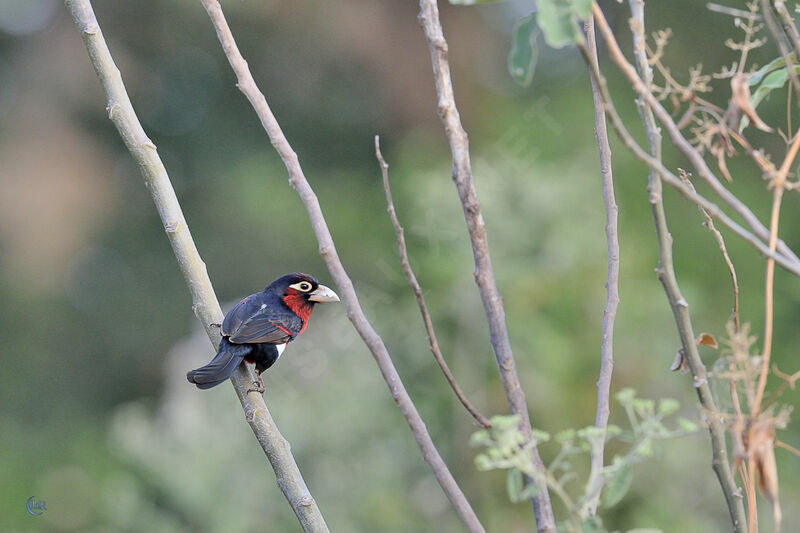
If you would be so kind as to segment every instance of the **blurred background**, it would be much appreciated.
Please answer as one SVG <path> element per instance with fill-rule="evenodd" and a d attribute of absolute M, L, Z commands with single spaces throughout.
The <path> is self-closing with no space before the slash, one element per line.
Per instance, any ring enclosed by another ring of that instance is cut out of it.
<path fill-rule="evenodd" d="M 0 388 L 0 531 L 296 532 L 299 528 L 228 385 L 201 393 L 185 381 L 185 372 L 208 361 L 214 352 L 191 312 L 191 301 L 149 194 L 104 109 L 104 97 L 72 20 L 58 0 L 3 0 L 0 4 L 0 329 L 4 343 Z M 476 427 L 454 398 L 430 355 L 416 304 L 402 274 L 373 150 L 373 135 L 380 134 L 413 265 L 427 295 L 445 356 L 467 394 L 486 415 L 508 412 L 474 281 L 472 259 L 460 205 L 450 178 L 450 155 L 436 111 L 430 59 L 413 2 L 350 0 L 332 3 L 228 1 L 223 5 L 236 38 L 319 197 L 345 267 L 446 461 L 489 531 L 535 531 L 530 505 L 508 502 L 503 472 L 477 472 L 467 440 Z M 551 432 L 593 424 L 606 264 L 604 221 L 588 74 L 576 49 L 542 49 L 531 88 L 516 86 L 505 68 L 514 23 L 534 9 L 530 2 L 510 2 L 474 7 L 440 6 L 461 117 L 470 136 L 474 170 L 518 366 L 535 427 Z M 303 270 L 330 284 L 306 215 L 253 111 L 239 91 L 200 1 L 94 1 L 98 19 L 141 120 L 164 160 L 223 308 L 287 272 Z M 308 331 L 265 376 L 266 400 L 333 532 L 455 532 L 463 529 L 420 454 L 372 359 L 337 304 L 317 309 Z M 634 386 L 642 397 L 677 397 L 687 418 L 699 419 L 690 377 L 668 371 L 679 343 L 669 308 L 654 272 L 658 255 L 646 192 L 646 171 L 612 138 L 621 238 L 621 304 L 616 325 L 614 390 Z M 632 492 L 603 517 L 610 530 L 648 527 L 671 531 L 726 531 L 728 516 L 712 468 L 706 431 L 667 444 L 661 456 L 636 468 Z M 666 200 L 679 280 L 697 328 L 723 338 L 732 300 L 728 273 L 698 211 L 667 189 Z M 671 27 L 676 35 L 664 58 L 679 79 L 699 61 L 712 70 L 737 58 L 722 42 L 734 34 L 732 18 L 707 11 L 698 1 L 648 2 L 648 29 Z M 774 360 L 787 373 L 797 369 L 800 281 L 778 269 Z M 726 233 L 741 284 L 742 316 L 762 342 L 764 264 L 750 247 Z M 798 458 L 778 449 L 785 531 L 800 528 L 800 491 Z M 733 159 L 734 190 L 766 221 L 771 195 L 754 167 Z M 643 137 L 629 88 L 605 65 L 619 107 L 637 138 Z M 797 194 L 788 194 L 783 211 L 782 237 L 799 249 Z M 628 52 L 627 6 L 608 1 L 602 4 Z M 782 97 L 758 109 L 765 119 L 784 116 Z M 42 517 L 29 516 L 24 506 L 30 495 L 47 504 Z M 753 61 L 762 65 L 778 54 L 768 47 L 753 51 Z M 778 438 L 800 446 L 800 432 L 794 424 Z M 726 82 L 713 82 L 719 102 L 729 98 Z M 669 149 L 665 159 L 672 168 L 687 165 Z M 766 149 L 781 154 L 774 137 L 763 137 Z M 612 410 L 612 422 L 625 425 L 624 413 Z M 797 403 L 797 392 L 788 390 L 781 401 Z M 709 367 L 718 353 L 702 347 Z M 771 523 L 767 507 L 761 513 L 767 531 Z M 545 460 L 558 450 L 545 446 Z"/>

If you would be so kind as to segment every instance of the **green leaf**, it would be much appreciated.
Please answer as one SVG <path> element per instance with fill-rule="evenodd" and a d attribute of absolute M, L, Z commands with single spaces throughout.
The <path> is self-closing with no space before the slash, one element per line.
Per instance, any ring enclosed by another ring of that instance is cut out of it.
<path fill-rule="evenodd" d="M 561 48 L 567 45 L 576 43 L 580 37 L 576 32 L 573 23 L 573 13 L 570 4 L 557 0 L 539 0 L 538 5 L 537 24 L 542 31 L 546 42 L 550 46 L 554 48 Z"/>
<path fill-rule="evenodd" d="M 632 469 L 627 464 L 617 469 L 612 476 L 607 482 L 606 486 L 602 494 L 602 502 L 604 507 L 608 508 L 614 506 L 623 498 L 630 488 L 633 477 Z"/>
<path fill-rule="evenodd" d="M 489 445 L 491 441 L 490 435 L 488 430 L 483 429 L 475 432 L 470 436 L 469 443 L 470 447 L 475 447 L 481 445 Z"/>
<path fill-rule="evenodd" d="M 515 467 L 507 471 L 506 486 L 509 498 L 514 503 L 521 501 L 521 496 L 524 486 L 524 482 L 522 474 L 520 470 Z"/>
<path fill-rule="evenodd" d="M 634 529 L 629 530 L 625 533 L 663 533 L 663 531 L 659 529 L 649 528 L 636 528 Z"/>
<path fill-rule="evenodd" d="M 538 486 L 534 483 L 529 483 L 522 491 L 519 495 L 521 501 L 527 500 L 531 499 L 535 497 L 539 494 L 539 490 Z"/>
<path fill-rule="evenodd" d="M 561 443 L 574 440 L 576 436 L 576 429 L 567 429 L 561 431 L 556 434 L 555 439 L 557 442 Z M 800 172 L 800 167 L 798 167 L 798 171 Z"/>
<path fill-rule="evenodd" d="M 550 440 L 550 434 L 544 431 L 533 428 L 531 432 L 531 436 L 533 440 L 537 443 L 546 442 Z"/>
<path fill-rule="evenodd" d="M 477 469 L 483 471 L 487 471 L 493 469 L 493 464 L 491 460 L 484 454 L 480 454 L 475 457 L 474 461 Z"/>
<path fill-rule="evenodd" d="M 783 57 L 778 57 L 770 62 L 766 65 L 761 68 L 750 77 L 749 82 L 750 86 L 754 86 L 761 82 L 765 75 L 772 71 L 776 69 L 784 66 L 785 62 Z"/>
<path fill-rule="evenodd" d="M 684 431 L 688 433 L 697 431 L 698 427 L 696 423 L 684 418 L 679 418 L 678 421 L 679 427 Z M 800 174 L 800 167 L 798 171 Z"/>
<path fill-rule="evenodd" d="M 536 62 L 538 55 L 538 48 L 536 42 L 538 30 L 534 16 L 531 15 L 520 20 L 516 25 L 513 33 L 512 44 L 508 57 L 508 68 L 512 77 L 516 82 L 525 87 L 529 86 L 532 80 Z"/>
<path fill-rule="evenodd" d="M 600 533 L 604 531 L 601 520 L 597 517 L 590 517 L 582 521 L 580 525 L 581 529 L 581 533 Z"/>
<path fill-rule="evenodd" d="M 635 399 L 636 393 L 633 388 L 628 387 L 621 390 L 615 394 L 615 399 L 620 403 L 624 405 L 631 403 Z"/>
<path fill-rule="evenodd" d="M 582 21 L 586 20 L 590 14 L 593 0 L 571 0 L 570 5 L 571 3 L 572 12 Z"/>
<path fill-rule="evenodd" d="M 496 415 L 491 418 L 491 421 L 494 428 L 500 431 L 515 428 L 519 425 L 520 419 L 519 415 Z"/>
<path fill-rule="evenodd" d="M 678 410 L 680 406 L 678 401 L 671 398 L 666 398 L 661 400 L 658 405 L 658 411 L 660 415 L 664 416 L 668 416 L 674 413 Z"/>

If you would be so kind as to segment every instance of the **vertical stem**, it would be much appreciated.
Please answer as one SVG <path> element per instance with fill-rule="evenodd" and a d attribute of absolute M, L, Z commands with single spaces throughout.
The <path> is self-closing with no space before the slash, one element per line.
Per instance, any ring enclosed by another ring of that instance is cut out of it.
<path fill-rule="evenodd" d="M 718 409 L 713 398 L 707 378 L 706 369 L 698 353 L 687 301 L 682 296 L 674 271 L 672 256 L 672 238 L 669 232 L 663 202 L 661 176 L 651 169 L 648 179 L 648 192 L 658 241 L 659 257 L 657 275 L 663 286 L 671 306 L 678 331 L 684 356 L 691 370 L 694 385 L 708 425 L 712 448 L 712 467 L 715 472 L 726 499 L 733 529 L 736 533 L 744 533 L 746 525 L 744 508 L 740 492 L 733 477 L 728 459 L 724 427 L 718 415 Z M 629 0 L 632 17 L 633 43 L 637 71 L 646 86 L 652 82 L 652 74 L 646 54 L 644 36 L 644 0 Z M 651 156 L 661 160 L 661 134 L 648 101 L 640 94 L 637 103 L 647 134 Z"/>
<path fill-rule="evenodd" d="M 599 378 L 597 384 L 597 406 L 595 427 L 603 431 L 599 443 L 592 451 L 589 491 L 592 495 L 587 507 L 591 515 L 595 515 L 604 481 L 603 473 L 605 436 L 609 415 L 610 389 L 614 363 L 613 354 L 613 342 L 614 324 L 619 302 L 619 246 L 617 220 L 618 210 L 615 199 L 611 155 L 602 96 L 596 81 L 590 75 L 595 115 L 595 133 L 600 160 L 603 195 L 606 215 L 605 233 L 606 231 L 608 261 L 606 287 L 607 295 L 602 324 L 601 359 Z M 590 59 L 597 68 L 598 63 L 594 25 L 594 18 L 590 15 L 585 24 L 586 41 Z"/>
<path fill-rule="evenodd" d="M 474 277 L 482 300 L 490 332 L 490 339 L 511 413 L 520 416 L 520 429 L 527 439 L 531 439 L 531 425 L 524 391 L 519 380 L 507 330 L 503 303 L 495 279 L 487 240 L 486 227 L 472 177 L 468 137 L 463 127 L 455 101 L 448 57 L 448 48 L 440 21 L 437 0 L 420 0 L 419 20 L 424 32 L 430 52 L 437 97 L 437 108 L 449 143 L 453 161 L 452 175 L 462 206 L 473 252 L 475 267 Z M 546 482 L 542 479 L 535 479 L 540 492 L 532 500 L 538 531 L 555 531 L 555 521 Z M 544 472 L 544 467 L 535 446 L 531 450 L 531 459 L 537 469 Z"/>

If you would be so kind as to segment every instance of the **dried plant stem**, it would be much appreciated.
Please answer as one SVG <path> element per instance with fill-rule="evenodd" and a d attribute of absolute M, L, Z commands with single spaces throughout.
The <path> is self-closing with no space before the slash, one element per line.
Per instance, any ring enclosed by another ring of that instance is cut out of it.
<path fill-rule="evenodd" d="M 633 89 L 652 110 L 655 116 L 666 130 L 673 145 L 688 159 L 699 175 L 721 200 L 740 216 L 760 240 L 769 241 L 769 231 L 758 219 L 747 206 L 728 190 L 724 186 L 710 169 L 702 156 L 683 135 L 669 113 L 652 93 L 647 85 L 639 76 L 635 68 L 627 60 L 621 50 L 600 8 L 594 2 L 592 9 L 597 27 L 608 47 L 610 57 L 630 82 Z M 794 266 L 791 271 L 800 276 L 800 260 L 784 242 L 779 240 L 776 248 L 785 259 Z M 713 215 L 714 211 L 708 210 Z"/>
<path fill-rule="evenodd" d="M 751 414 L 753 418 L 759 413 L 769 371 L 772 345 L 774 305 L 773 301 L 774 289 L 774 275 L 775 263 L 773 259 L 768 258 L 766 267 L 765 288 L 765 311 L 764 342 L 762 351 L 761 372 L 759 377 L 755 399 L 751 407 Z M 798 131 L 780 168 L 772 182 L 773 190 L 773 198 L 771 214 L 769 249 L 775 250 L 777 239 L 781 205 L 786 183 L 786 178 L 788 171 L 800 148 L 800 131 Z"/>
<path fill-rule="evenodd" d="M 511 413 L 520 416 L 520 429 L 527 439 L 531 439 L 531 425 L 524 391 L 519 380 L 507 330 L 503 303 L 495 279 L 487 239 L 485 224 L 473 182 L 467 134 L 463 127 L 455 101 L 448 58 L 448 47 L 442 29 L 436 0 L 420 0 L 419 20 L 424 32 L 431 56 L 437 99 L 438 113 L 443 123 L 453 158 L 452 178 L 457 188 L 470 238 L 475 266 L 474 274 L 486 315 L 490 333 L 490 339 Z M 538 531 L 555 531 L 555 521 L 546 482 L 543 477 L 532 481 L 539 487 L 539 493 L 532 500 Z M 545 471 L 537 450 L 534 446 L 531 450 L 533 464 L 538 471 Z"/>
<path fill-rule="evenodd" d="M 79 28 L 93 66 L 100 80 L 107 98 L 107 111 L 128 149 L 142 171 L 145 184 L 151 193 L 178 262 L 192 296 L 194 312 L 203 325 L 214 347 L 218 346 L 221 337 L 214 324 L 221 323 L 223 316 L 204 263 L 200 258 L 165 168 L 152 141 L 148 138 L 136 115 L 126 91 L 120 72 L 116 66 L 104 39 L 89 0 L 67 0 L 66 4 Z M 232 378 L 233 385 L 244 409 L 245 417 L 274 470 L 278 484 L 292 507 L 305 532 L 329 532 L 325 522 L 302 477 L 290 450 L 289 444 L 278 430 L 261 396 L 247 391 L 253 381 L 250 371 L 242 364 Z"/>
<path fill-rule="evenodd" d="M 426 305 L 421 287 L 410 265 L 404 231 L 398 219 L 393 201 L 388 174 L 388 166 L 380 150 L 379 136 L 375 135 L 375 142 L 376 157 L 380 166 L 385 194 L 387 199 L 387 210 L 394 229 L 400 257 L 401 266 L 415 295 L 426 330 L 431 351 L 437 363 L 457 398 L 474 419 L 484 428 L 492 427 L 491 421 L 481 414 L 466 397 L 457 383 L 442 354 L 435 332 L 430 314 Z"/>
<path fill-rule="evenodd" d="M 289 176 L 289 183 L 298 194 L 306 209 L 319 246 L 319 251 L 340 291 L 349 319 L 370 350 L 389 388 L 394 399 L 410 428 L 425 460 L 430 466 L 443 490 L 466 527 L 471 532 L 485 532 L 477 517 L 435 446 L 420 415 L 406 390 L 383 342 L 366 317 L 361 307 L 352 282 L 339 259 L 334 243 L 316 196 L 305 176 L 295 153 L 281 129 L 264 96 L 258 88 L 246 62 L 239 51 L 218 0 L 201 0 L 208 13 L 227 58 L 237 78 L 237 85 L 252 105 L 271 141 L 287 169 Z"/>
<path fill-rule="evenodd" d="M 619 246 L 617 217 L 618 211 L 615 199 L 611 155 L 602 95 L 594 78 L 590 76 L 594 107 L 595 134 L 598 147 L 606 221 L 605 226 L 608 261 L 606 287 L 607 295 L 602 324 L 601 343 L 601 362 L 597 390 L 597 405 L 595 427 L 602 431 L 602 438 L 599 445 L 592 450 L 589 484 L 591 497 L 587 503 L 587 509 L 592 516 L 596 514 L 604 480 L 603 476 L 605 432 L 608 425 L 611 381 L 614 363 L 613 352 L 613 343 L 614 323 L 619 302 Z M 598 65 L 597 53 L 593 18 L 591 14 L 585 24 L 585 33 L 588 52 L 594 66 Z"/>

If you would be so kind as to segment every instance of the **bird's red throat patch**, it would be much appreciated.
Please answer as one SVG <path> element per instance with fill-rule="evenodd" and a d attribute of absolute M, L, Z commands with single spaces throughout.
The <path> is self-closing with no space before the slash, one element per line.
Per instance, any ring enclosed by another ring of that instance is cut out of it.
<path fill-rule="evenodd" d="M 303 293 L 291 288 L 289 288 L 283 299 L 284 303 L 303 321 L 303 325 L 298 335 L 305 329 L 309 318 L 313 309 L 313 304 L 308 301 Z"/>

